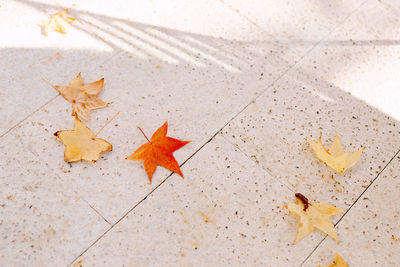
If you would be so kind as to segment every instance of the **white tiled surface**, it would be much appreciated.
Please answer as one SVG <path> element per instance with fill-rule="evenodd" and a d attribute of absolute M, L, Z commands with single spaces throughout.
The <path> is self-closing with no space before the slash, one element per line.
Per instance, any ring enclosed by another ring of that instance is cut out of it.
<path fill-rule="evenodd" d="M 386 212 L 375 206 L 370 209 L 357 202 L 338 225 L 338 234 L 345 247 L 333 246 L 326 240 L 312 253 L 324 236 L 316 231 L 295 246 L 291 245 L 296 233 L 296 220 L 281 207 L 294 199 L 293 193 L 299 191 L 314 201 L 326 202 L 347 210 L 399 150 L 398 67 L 399 9 L 396 1 L 336 1 L 324 4 L 319 1 L 282 2 L 258 1 L 172 1 L 110 1 L 4 1 L 0 0 L 0 17 L 5 18 L 0 25 L 1 39 L 0 44 L 0 109 L 3 119 L 0 123 L 0 207 L 1 221 L 0 258 L 10 266 L 42 266 L 49 262 L 66 265 L 85 252 L 74 264 L 88 265 L 110 263 L 116 266 L 138 262 L 144 265 L 246 265 L 297 266 L 308 258 L 307 264 L 328 264 L 336 250 L 351 263 L 358 263 L 358 256 L 372 250 L 371 259 L 390 266 L 398 244 L 393 238 L 380 247 L 357 249 L 349 241 L 357 239 L 355 226 L 370 222 L 367 217 L 351 215 L 358 210 L 377 214 L 373 224 L 391 221 Z M 100 97 L 113 105 L 92 112 L 92 121 L 87 124 L 95 132 L 120 109 L 121 114 L 98 135 L 113 144 L 113 149 L 94 164 L 85 163 L 67 164 L 63 161 L 64 146 L 53 135 L 55 131 L 72 128 L 71 106 L 42 80 L 42 76 L 55 84 L 66 85 L 80 71 L 86 83 L 105 77 L 105 87 Z M 196 153 L 182 168 L 185 180 L 174 174 L 158 188 L 170 173 L 158 167 L 151 186 L 140 163 L 123 160 L 146 141 L 135 126 L 140 126 L 149 136 L 167 120 L 169 124 L 168 136 L 193 141 L 174 154 L 180 164 Z M 336 134 L 340 134 L 346 150 L 367 146 L 360 161 L 344 175 L 333 175 L 340 185 L 334 183 L 328 176 L 333 172 L 312 156 L 305 137 L 316 139 L 322 133 L 323 143 L 329 143 Z M 71 16 L 77 18 L 64 35 L 53 32 L 46 39 L 36 24 L 61 8 L 69 8 Z M 394 159 L 365 194 L 384 196 L 390 183 L 383 183 L 385 173 L 397 171 Z M 386 237 L 389 228 L 398 239 L 398 226 L 374 229 L 378 241 Z M 207 141 L 222 128 L 222 132 L 208 144 Z M 387 202 L 395 198 L 395 186 L 393 196 L 388 193 Z M 354 249 L 353 254 L 345 254 L 348 248 Z M 115 226 L 103 236 L 110 224 Z"/>

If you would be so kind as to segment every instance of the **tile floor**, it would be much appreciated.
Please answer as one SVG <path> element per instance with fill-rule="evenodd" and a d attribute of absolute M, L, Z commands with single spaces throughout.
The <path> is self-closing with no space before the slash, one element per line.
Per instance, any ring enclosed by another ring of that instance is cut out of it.
<path fill-rule="evenodd" d="M 306 266 L 330 265 L 337 251 L 351 266 L 398 266 L 400 262 L 400 80 L 398 73 L 400 66 L 400 1 L 357 0 L 345 1 L 269 1 L 257 0 L 153 1 L 0 0 L 0 56 L 0 109 L 3 119 L 0 123 L 0 261 L 6 266 Z M 105 86 L 100 98 L 112 104 L 108 108 L 92 111 L 92 121 L 86 124 L 95 132 L 120 109 L 121 114 L 98 135 L 113 144 L 113 151 L 105 154 L 94 164 L 83 162 L 68 164 L 63 161 L 64 145 L 53 136 L 54 131 L 72 128 L 71 105 L 40 78 L 45 78 L 54 84 L 65 85 L 81 71 L 86 83 L 105 77 Z M 166 121 L 170 122 L 168 135 L 193 142 L 174 153 L 186 179 L 159 167 L 151 185 L 141 164 L 123 159 L 146 141 L 136 127 L 140 126 L 149 135 Z M 295 199 L 294 192 L 301 192 L 312 201 L 326 202 L 345 210 L 344 215 L 333 217 L 340 245 L 318 231 L 312 233 L 296 245 L 292 245 L 297 229 L 297 220 L 282 207 Z M 335 174 L 313 156 L 305 138 L 316 139 L 321 135 L 324 143 L 328 143 L 339 133 L 346 150 L 352 151 L 367 146 L 358 164 L 342 175 Z M 48 37 L 43 37 L 37 24 L 62 8 L 67 8 L 76 21 L 68 27 L 66 36 L 51 31 Z"/>

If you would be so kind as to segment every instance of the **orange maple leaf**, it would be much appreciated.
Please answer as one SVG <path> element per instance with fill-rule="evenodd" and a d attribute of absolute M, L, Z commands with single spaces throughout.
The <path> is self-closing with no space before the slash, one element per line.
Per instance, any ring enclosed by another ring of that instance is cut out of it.
<path fill-rule="evenodd" d="M 168 128 L 168 122 L 165 122 L 163 126 L 161 126 L 152 136 L 150 141 L 143 132 L 140 127 L 138 127 L 142 132 L 148 141 L 148 142 L 137 149 L 131 156 L 127 157 L 127 159 L 132 160 L 141 160 L 148 175 L 150 183 L 152 182 L 152 177 L 157 167 L 157 166 L 161 166 L 180 175 L 183 179 L 183 175 L 177 162 L 172 153 L 192 141 L 183 141 L 166 136 Z"/>

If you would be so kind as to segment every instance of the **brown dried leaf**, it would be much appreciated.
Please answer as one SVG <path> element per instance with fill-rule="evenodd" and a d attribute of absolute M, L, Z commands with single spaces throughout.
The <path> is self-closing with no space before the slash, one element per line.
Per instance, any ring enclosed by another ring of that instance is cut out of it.
<path fill-rule="evenodd" d="M 102 108 L 107 106 L 111 103 L 107 103 L 98 98 L 97 94 L 98 95 L 102 89 L 104 84 L 104 78 L 92 83 L 86 84 L 83 83 L 83 79 L 81 77 L 81 73 L 79 73 L 78 76 L 71 81 L 68 86 L 54 86 L 63 97 L 68 101 L 72 103 L 72 115 L 77 115 L 81 118 L 87 121 L 90 121 L 90 110 Z"/>

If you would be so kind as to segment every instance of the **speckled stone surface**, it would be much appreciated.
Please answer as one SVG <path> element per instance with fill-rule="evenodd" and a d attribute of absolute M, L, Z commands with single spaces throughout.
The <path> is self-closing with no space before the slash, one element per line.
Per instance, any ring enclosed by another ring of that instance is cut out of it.
<path fill-rule="evenodd" d="M 159 266 L 164 265 L 201 266 L 221 265 L 244 266 L 265 266 L 273 263 L 286 264 L 291 266 L 304 260 L 310 251 L 324 236 L 319 233 L 313 233 L 307 241 L 297 246 L 292 245 L 297 229 L 296 219 L 283 208 L 283 204 L 294 200 L 294 193 L 277 181 L 244 154 L 218 135 L 183 166 L 182 170 L 185 174 L 185 180 L 169 179 L 102 239 L 75 262 L 81 261 L 84 266 L 113 265 L 121 266 L 130 264 Z"/>
<path fill-rule="evenodd" d="M 400 261 L 400 254 L 398 253 L 400 245 L 400 200 L 399 196 L 400 188 L 400 155 L 398 154 L 355 204 L 348 213 L 336 226 L 341 243 L 338 245 L 327 238 L 322 243 L 306 262 L 304 266 L 317 266 L 317 264 L 330 264 L 328 259 L 333 257 L 334 253 L 337 252 L 343 257 L 350 266 L 397 266 Z"/>
<path fill-rule="evenodd" d="M 335 250 L 351 263 L 363 262 L 359 255 L 370 252 L 369 260 L 388 266 L 396 259 L 398 227 L 384 224 L 396 215 L 359 197 L 400 149 L 398 56 L 399 22 L 400 9 L 397 2 L 368 0 L 323 2 L 319 1 L 282 2 L 260 1 L 156 1 L 74 1 L 66 0 L 8 1 L 0 0 L 0 33 L 3 38 L 0 42 L 0 112 L 3 116 L 0 127 L 0 260 L 10 266 L 79 265 L 211 265 L 301 266 L 306 259 L 306 264 L 330 263 Z M 63 159 L 64 146 L 52 133 L 73 128 L 71 105 L 40 77 L 58 85 L 65 85 L 80 72 L 86 83 L 105 77 L 105 86 L 99 98 L 112 103 L 109 107 L 91 112 L 92 121 L 84 123 L 96 133 L 118 110 L 122 113 L 98 134 L 113 145 L 113 151 L 105 153 L 96 163 L 65 163 Z M 293 201 L 295 192 L 301 192 L 313 202 L 325 202 L 350 211 L 341 219 L 337 215 L 339 240 L 346 246 L 332 246 L 322 233 L 313 232 L 296 246 L 292 245 L 297 229 L 297 219 L 281 207 Z M 170 122 L 168 136 L 193 141 L 173 154 L 182 166 L 185 180 L 159 166 L 150 185 L 142 164 L 124 159 L 146 142 L 137 125 L 149 136 L 166 121 Z M 305 138 L 317 139 L 320 134 L 325 145 L 329 143 L 339 133 L 347 152 L 367 146 L 360 161 L 343 175 L 337 175 L 312 155 Z M 387 208 L 395 204 L 396 181 L 385 183 L 383 178 L 398 173 L 398 160 L 394 160 L 367 190 L 372 199 L 386 196 Z M 78 20 L 68 26 L 66 35 L 51 32 L 47 38 L 41 35 L 37 23 L 63 8 Z M 351 241 L 357 237 L 346 232 L 358 225 L 363 225 L 383 246 L 369 246 L 372 241 L 363 238 L 356 245 L 363 248 L 354 252 L 355 258 L 351 261 Z M 376 214 L 373 220 L 354 213 L 364 211 Z M 372 231 L 367 226 L 372 222 L 380 228 Z"/>
<path fill-rule="evenodd" d="M 41 161 L 40 157 L 34 157 L 21 142 L 22 136 L 7 136 L 1 139 L 0 150 L 1 163 L 0 168 L 0 261 L 7 266 L 28 266 L 67 265 L 85 249 L 89 244 L 93 242 L 111 226 L 100 216 L 70 187 L 69 183 L 62 181 L 57 174 L 49 173 L 45 162 Z"/>

